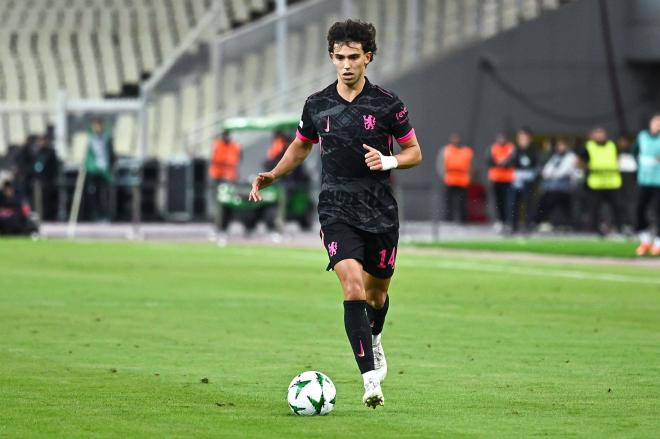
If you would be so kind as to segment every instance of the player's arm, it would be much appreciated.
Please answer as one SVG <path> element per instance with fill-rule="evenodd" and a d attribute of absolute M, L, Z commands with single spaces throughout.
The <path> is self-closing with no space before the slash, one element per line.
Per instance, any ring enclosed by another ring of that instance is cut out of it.
<path fill-rule="evenodd" d="M 268 172 L 259 173 L 253 182 L 251 191 L 249 195 L 249 200 L 257 202 L 263 200 L 259 191 L 271 185 L 274 181 L 287 174 L 302 164 L 312 150 L 313 143 L 310 141 L 304 141 L 299 138 L 293 140 L 280 160 L 272 170 Z"/>
<path fill-rule="evenodd" d="M 394 169 L 394 168 L 405 169 L 413 167 L 422 162 L 422 157 L 421 148 L 414 133 L 410 137 L 400 144 L 401 150 L 399 153 L 393 156 L 385 156 L 376 149 L 366 144 L 362 145 L 366 149 L 365 162 L 370 170 L 376 171 Z"/>

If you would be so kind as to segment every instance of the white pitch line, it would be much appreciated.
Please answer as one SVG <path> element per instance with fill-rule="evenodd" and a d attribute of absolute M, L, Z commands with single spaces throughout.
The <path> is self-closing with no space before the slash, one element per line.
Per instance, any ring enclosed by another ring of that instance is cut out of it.
<path fill-rule="evenodd" d="M 414 262 L 402 261 L 397 261 L 397 265 L 401 265 L 413 267 L 418 267 L 421 265 L 431 268 L 458 269 L 458 270 L 484 272 L 527 275 L 531 276 L 554 277 L 582 280 L 593 280 L 607 282 L 654 284 L 660 285 L 660 279 L 640 276 L 609 274 L 601 274 L 578 271 L 570 271 L 551 269 L 520 268 L 497 265 L 491 265 L 480 263 L 434 262 L 436 263 L 422 262 L 420 265 L 419 261 Z"/>
<path fill-rule="evenodd" d="M 600 274 L 582 271 L 553 269 L 541 269 L 529 267 L 513 267 L 501 265 L 488 264 L 483 262 L 473 263 L 467 262 L 419 261 L 419 255 L 411 255 L 417 260 L 411 261 L 408 255 L 397 261 L 397 266 L 436 268 L 480 272 L 486 272 L 498 274 L 515 274 L 542 277 L 551 277 L 581 280 L 592 280 L 604 282 L 630 283 L 660 285 L 660 278 L 630 275 L 621 275 L 604 273 Z M 289 252 L 285 255 L 285 260 L 294 260 L 308 261 L 316 256 L 306 251 L 304 255 L 297 252 L 293 254 Z M 239 254 L 252 255 L 260 253 L 253 249 L 233 247 L 233 251 Z M 323 264 L 327 261 L 324 257 Z"/>

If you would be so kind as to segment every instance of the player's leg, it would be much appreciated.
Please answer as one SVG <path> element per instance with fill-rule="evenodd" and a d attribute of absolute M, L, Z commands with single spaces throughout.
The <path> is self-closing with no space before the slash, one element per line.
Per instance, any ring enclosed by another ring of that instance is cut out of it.
<path fill-rule="evenodd" d="M 354 259 L 345 259 L 335 263 L 334 270 L 342 286 L 344 302 L 344 318 L 346 333 L 354 353 L 355 359 L 362 374 L 374 370 L 373 353 L 371 347 L 371 330 L 366 310 L 366 296 L 362 278 L 362 264 Z"/>
<path fill-rule="evenodd" d="M 367 307 L 367 312 L 372 330 L 372 335 L 377 335 L 381 333 L 383 328 L 385 319 L 389 305 L 389 298 L 388 291 L 390 282 L 390 278 L 384 279 L 378 278 L 364 271 L 362 274 L 365 290 Z"/>
<path fill-rule="evenodd" d="M 365 289 L 367 304 L 367 314 L 369 318 L 372 334 L 372 344 L 374 360 L 374 367 L 378 374 L 379 381 L 382 383 L 385 379 L 387 374 L 387 363 L 381 341 L 381 335 L 384 325 L 385 320 L 389 307 L 389 298 L 388 291 L 390 282 L 390 278 L 382 279 L 374 276 L 366 272 L 363 272 L 363 278 Z"/>
<path fill-rule="evenodd" d="M 398 240 L 398 229 L 393 231 L 375 234 L 365 233 L 365 252 L 363 280 L 367 303 L 367 313 L 372 326 L 372 344 L 374 352 L 374 364 L 380 383 L 385 379 L 387 372 L 387 364 L 382 344 L 382 331 L 389 306 L 389 297 L 388 292 L 391 278 L 394 272 Z"/>
<path fill-rule="evenodd" d="M 334 270 L 341 284 L 344 302 L 344 321 L 346 333 L 353 351 L 356 362 L 362 374 L 365 391 L 363 402 L 372 407 L 383 404 L 384 400 L 377 375 L 374 370 L 373 352 L 370 326 L 366 311 L 366 296 L 362 276 L 362 261 L 364 257 L 364 244 L 360 235 L 354 228 L 344 224 L 333 224 L 323 228 L 321 235 L 330 260 L 328 268 Z"/>
<path fill-rule="evenodd" d="M 344 259 L 335 264 L 334 269 L 341 283 L 344 297 L 344 320 L 346 332 L 353 351 L 356 362 L 362 374 L 365 392 L 363 396 L 363 403 L 369 407 L 375 408 L 384 404 L 384 400 L 379 377 L 375 369 L 371 330 L 366 310 L 366 295 L 362 277 L 362 264 L 354 259 Z"/>

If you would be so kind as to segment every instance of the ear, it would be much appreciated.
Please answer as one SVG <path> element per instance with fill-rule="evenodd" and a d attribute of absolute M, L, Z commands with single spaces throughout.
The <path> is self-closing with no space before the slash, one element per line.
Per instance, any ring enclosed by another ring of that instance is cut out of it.
<path fill-rule="evenodd" d="M 373 57 L 373 52 L 366 52 L 365 55 L 367 58 L 367 62 L 364 64 L 367 65 L 372 61 Z"/>

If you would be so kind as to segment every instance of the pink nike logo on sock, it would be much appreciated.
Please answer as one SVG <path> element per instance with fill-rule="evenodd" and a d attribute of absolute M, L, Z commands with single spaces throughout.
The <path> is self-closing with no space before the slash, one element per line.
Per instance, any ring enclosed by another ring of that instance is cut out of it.
<path fill-rule="evenodd" d="M 330 122 L 329 117 L 328 115 L 326 122 L 326 128 L 324 130 L 325 132 L 329 132 L 330 130 Z"/>
<path fill-rule="evenodd" d="M 363 345 L 361 340 L 359 340 L 360 348 L 360 352 L 356 355 L 361 358 L 365 356 L 365 351 L 364 353 Z"/>

